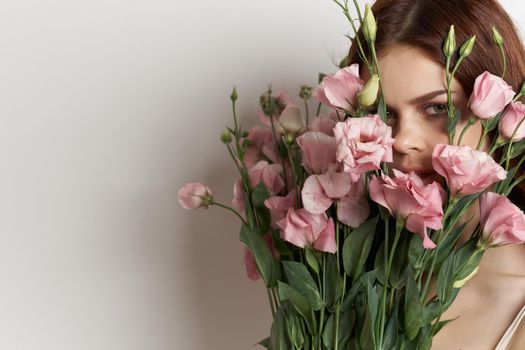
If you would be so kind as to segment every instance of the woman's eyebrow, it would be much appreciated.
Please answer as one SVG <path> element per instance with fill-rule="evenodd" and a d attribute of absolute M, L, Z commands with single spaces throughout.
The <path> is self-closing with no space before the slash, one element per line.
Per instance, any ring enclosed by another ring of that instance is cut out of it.
<path fill-rule="evenodd" d="M 412 104 L 417 104 L 434 98 L 441 95 L 446 94 L 447 94 L 447 90 L 438 90 L 431 92 L 416 98 L 413 99 L 409 102 Z M 454 92 L 456 91 L 452 91 L 452 94 L 456 93 Z"/>

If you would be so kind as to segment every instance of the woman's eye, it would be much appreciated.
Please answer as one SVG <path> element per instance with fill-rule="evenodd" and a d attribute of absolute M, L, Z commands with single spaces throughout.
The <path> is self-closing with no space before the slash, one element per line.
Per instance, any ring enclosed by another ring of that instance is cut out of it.
<path fill-rule="evenodd" d="M 446 113 L 447 113 L 447 105 L 445 104 L 432 104 L 425 107 L 425 111 L 428 115 L 435 116 L 440 116 Z"/>

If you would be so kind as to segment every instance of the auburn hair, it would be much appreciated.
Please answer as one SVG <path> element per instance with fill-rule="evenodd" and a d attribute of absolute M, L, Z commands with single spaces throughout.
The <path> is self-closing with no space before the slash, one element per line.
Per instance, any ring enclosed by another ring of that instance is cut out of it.
<path fill-rule="evenodd" d="M 377 21 L 377 32 L 375 45 L 378 57 L 387 52 L 389 48 L 398 45 L 410 46 L 417 49 L 428 58 L 445 66 L 446 61 L 442 50 L 445 38 L 452 24 L 455 28 L 457 49 L 472 35 L 476 35 L 476 41 L 473 50 L 461 64 L 455 75 L 468 97 L 471 94 L 476 77 L 486 71 L 502 77 L 503 69 L 500 48 L 492 40 L 492 26 L 496 27 L 504 39 L 504 47 L 507 59 L 505 80 L 516 92 L 520 91 L 525 75 L 525 50 L 517 29 L 513 21 L 497 0 L 375 0 L 371 9 Z M 352 43 L 346 62 L 348 65 L 359 62 L 361 69 L 365 66 L 359 54 L 356 38 L 362 43 L 365 55 L 370 59 L 370 53 L 361 30 L 359 30 Z M 522 205 L 524 204 L 525 182 L 511 195 Z M 453 68 L 458 55 L 452 61 Z"/>

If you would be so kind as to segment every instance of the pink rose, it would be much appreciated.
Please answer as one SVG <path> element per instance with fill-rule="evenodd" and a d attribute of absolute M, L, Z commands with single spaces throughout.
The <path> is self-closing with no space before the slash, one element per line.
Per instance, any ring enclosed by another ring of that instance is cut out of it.
<path fill-rule="evenodd" d="M 256 262 L 248 247 L 244 246 L 244 256 L 243 261 L 245 266 L 247 277 L 254 281 L 259 280 L 261 276 L 258 270 Z M 264 234 L 263 238 L 269 246 L 271 252 L 274 259 L 278 258 L 279 254 L 275 248 L 274 244 L 269 234 Z"/>
<path fill-rule="evenodd" d="M 330 170 L 336 170 L 338 166 L 336 158 L 336 154 L 337 146 L 335 138 L 320 132 L 307 132 L 296 139 L 298 144 L 302 151 L 302 163 L 305 169 L 308 174 L 323 174 Z"/>
<path fill-rule="evenodd" d="M 453 196 L 460 195 L 468 195 L 478 193 L 483 191 L 493 184 L 506 178 L 506 171 L 485 152 L 474 150 L 467 146 L 457 146 L 442 144 L 438 144 L 433 148 L 432 161 L 433 167 L 436 172 L 445 178 L 448 186 Z"/>
<path fill-rule="evenodd" d="M 395 216 L 399 220 L 403 220 L 408 230 L 420 236 L 423 241 L 423 247 L 427 249 L 432 249 L 436 247 L 435 243 L 430 240 L 427 233 L 427 228 L 437 230 L 442 228 L 442 223 L 443 213 L 442 206 L 445 193 L 441 186 L 436 182 L 426 185 L 423 182 L 421 178 L 412 171 L 406 174 L 393 168 L 394 177 L 393 179 L 383 174 L 382 178 L 372 175 L 369 185 L 369 191 L 371 199 L 387 209 L 391 215 Z"/>
<path fill-rule="evenodd" d="M 194 182 L 190 182 L 183 185 L 178 192 L 178 199 L 181 206 L 185 209 L 195 209 L 203 207 L 207 209 L 213 202 L 213 196 L 211 191 L 208 187 L 201 183 Z"/>
<path fill-rule="evenodd" d="M 497 246 L 511 244 L 525 243 L 525 214 L 505 196 L 492 192 L 488 192 L 481 195 L 480 200 L 480 224 L 482 228 L 482 235 L 486 241 L 490 246 Z"/>
<path fill-rule="evenodd" d="M 392 146 L 395 140 L 391 136 L 391 127 L 387 126 L 377 115 L 370 115 L 370 116 L 358 118 L 348 118 L 346 121 L 337 123 L 334 129 L 334 133 L 337 144 L 337 160 L 343 164 L 343 170 L 351 175 L 353 182 L 357 181 L 364 172 L 375 170 L 379 170 L 381 161 L 392 162 Z"/>
<path fill-rule="evenodd" d="M 473 90 L 469 100 L 469 106 L 473 113 L 478 117 L 482 119 L 490 119 L 503 110 L 508 103 L 512 100 L 515 94 L 511 86 L 506 83 L 503 79 L 486 71 L 476 78 Z"/>
<path fill-rule="evenodd" d="M 285 186 L 284 182 L 281 176 L 282 168 L 281 164 L 270 164 L 265 161 L 260 161 L 252 167 L 248 172 L 250 178 L 251 186 L 254 189 L 261 181 L 272 196 L 281 192 Z M 243 193 L 244 193 L 241 179 L 239 179 L 234 183 L 233 194 L 234 192 L 234 197 L 231 204 L 239 211 L 244 210 L 244 200 Z"/>
<path fill-rule="evenodd" d="M 337 249 L 335 238 L 335 226 L 332 218 L 328 218 L 326 214 L 311 214 L 305 209 L 299 209 L 289 208 L 286 217 L 277 223 L 281 230 L 281 238 L 291 243 L 296 246 L 303 248 L 308 245 L 320 251 L 335 253 Z"/>
<path fill-rule="evenodd" d="M 271 214 L 272 227 L 278 228 L 277 223 L 279 221 L 286 217 L 287 212 L 289 208 L 297 208 L 297 190 L 293 189 L 285 196 L 273 196 L 266 199 L 264 203 L 265 207 L 269 209 Z"/>
<path fill-rule="evenodd" d="M 499 133 L 505 140 L 510 140 L 513 134 L 514 134 L 513 142 L 515 142 L 525 138 L 525 121 L 522 120 L 525 118 L 525 105 L 518 101 L 514 102 L 511 102 L 508 108 L 505 112 L 500 120 L 498 125 Z"/>
<path fill-rule="evenodd" d="M 339 70 L 332 76 L 329 75 L 324 77 L 320 85 L 316 87 L 312 93 L 312 96 L 331 108 L 340 109 L 346 112 L 353 113 L 356 103 L 356 95 L 363 88 L 364 82 L 359 76 L 359 68 L 358 64 L 354 64 L 349 67 L 346 67 Z"/>
<path fill-rule="evenodd" d="M 315 131 L 323 133 L 330 136 L 334 135 L 333 129 L 339 121 L 336 112 L 332 111 L 328 116 L 321 115 L 310 120 L 310 121 L 307 127 L 308 131 Z"/>

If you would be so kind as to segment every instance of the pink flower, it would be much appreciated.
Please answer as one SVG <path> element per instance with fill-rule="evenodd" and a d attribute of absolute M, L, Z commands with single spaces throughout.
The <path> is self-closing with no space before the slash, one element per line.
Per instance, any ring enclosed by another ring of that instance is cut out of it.
<path fill-rule="evenodd" d="M 364 195 L 364 185 L 363 181 L 352 182 L 348 173 L 342 173 L 329 172 L 321 175 L 312 175 L 308 177 L 303 186 L 302 193 L 302 199 L 304 207 L 307 211 L 313 214 L 322 214 L 332 205 L 334 201 L 337 202 L 337 216 L 340 221 L 352 227 L 358 227 L 369 215 L 369 206 L 368 201 Z"/>
<path fill-rule="evenodd" d="M 201 183 L 194 182 L 190 182 L 184 185 L 178 192 L 178 199 L 181 206 L 185 209 L 195 209 L 203 207 L 207 209 L 211 205 L 213 201 L 213 196 L 211 191 L 208 187 Z"/>
<path fill-rule="evenodd" d="M 525 138 L 525 121 L 522 120 L 525 118 L 525 105 L 518 101 L 514 102 L 511 102 L 508 108 L 505 112 L 500 120 L 498 125 L 499 133 L 505 140 L 510 140 L 513 134 L 514 134 L 513 142 L 515 142 Z"/>
<path fill-rule="evenodd" d="M 273 196 L 266 199 L 264 203 L 265 207 L 269 209 L 271 214 L 272 227 L 278 228 L 277 223 L 279 221 L 286 217 L 287 212 L 289 208 L 297 208 L 297 190 L 293 189 L 285 196 Z"/>
<path fill-rule="evenodd" d="M 302 151 L 302 163 L 305 169 L 308 174 L 323 174 L 330 170 L 336 170 L 338 166 L 337 164 L 336 155 L 337 146 L 335 138 L 320 132 L 307 132 L 296 139 L 298 144 Z"/>
<path fill-rule="evenodd" d="M 481 195 L 480 200 L 480 224 L 482 228 L 482 235 L 486 241 L 492 246 L 498 246 L 502 245 L 524 243 L 525 241 L 525 214 L 505 196 L 492 192 L 488 192 Z"/>
<path fill-rule="evenodd" d="M 312 175 L 307 178 L 303 186 L 302 193 L 302 199 L 304 207 L 306 210 L 313 214 L 320 214 L 325 212 L 332 204 L 335 199 L 340 199 L 346 196 L 351 188 L 351 180 L 348 174 L 342 173 L 329 172 L 321 175 Z"/>
<path fill-rule="evenodd" d="M 346 67 L 339 70 L 332 76 L 328 76 L 324 77 L 320 85 L 315 88 L 312 94 L 312 96 L 328 106 L 335 109 L 340 109 L 346 112 L 353 113 L 356 103 L 356 95 L 363 88 L 364 82 L 359 76 L 359 67 L 356 63 L 348 67 Z"/>
<path fill-rule="evenodd" d="M 245 266 L 247 277 L 254 281 L 259 280 L 261 276 L 258 270 L 256 262 L 248 247 L 244 246 L 244 256 L 243 261 Z M 263 238 L 269 246 L 271 252 L 274 259 L 278 258 L 279 254 L 275 248 L 274 244 L 269 234 L 264 234 Z"/>
<path fill-rule="evenodd" d="M 337 201 L 337 218 L 343 223 L 351 227 L 356 228 L 360 226 L 370 215 L 370 207 L 368 199 L 365 195 L 364 176 L 363 178 L 353 183 L 351 189 L 344 198 Z"/>
<path fill-rule="evenodd" d="M 330 136 L 334 136 L 334 132 L 333 129 L 339 120 L 335 111 L 333 111 L 327 116 L 321 115 L 310 120 L 310 121 L 307 127 L 308 131 L 315 131 L 323 133 Z"/>
<path fill-rule="evenodd" d="M 260 161 L 252 167 L 248 172 L 250 178 L 251 186 L 254 189 L 261 181 L 272 196 L 281 192 L 285 186 L 284 182 L 281 176 L 282 166 L 279 164 L 270 164 L 265 161 Z M 241 179 L 238 179 L 234 184 L 233 191 L 234 197 L 231 204 L 239 211 L 244 211 L 244 200 L 243 193 L 244 193 Z"/>
<path fill-rule="evenodd" d="M 273 137 L 271 129 L 269 128 L 258 126 L 256 126 L 249 130 L 247 138 L 250 142 L 250 144 L 247 148 L 245 156 L 245 163 L 248 168 L 253 167 L 257 162 L 266 158 L 270 160 L 274 163 L 278 163 L 279 159 L 278 150 Z"/>
<path fill-rule="evenodd" d="M 431 241 L 427 234 L 427 228 L 437 230 L 442 228 L 442 223 L 443 213 L 442 208 L 444 191 L 436 181 L 431 184 L 425 185 L 420 177 L 412 171 L 406 174 L 393 168 L 394 177 L 393 179 L 383 174 L 382 179 L 372 174 L 369 186 L 370 198 L 387 209 L 391 215 L 395 216 L 399 220 L 404 221 L 408 230 L 420 236 L 423 241 L 423 247 L 427 249 L 432 249 L 436 247 L 435 243 Z"/>
<path fill-rule="evenodd" d="M 467 146 L 457 146 L 442 144 L 438 144 L 433 148 L 432 161 L 433 167 L 436 172 L 445 178 L 448 186 L 453 196 L 460 195 L 468 195 L 478 193 L 483 191 L 493 184 L 506 178 L 506 171 L 485 152 L 474 150 Z"/>
<path fill-rule="evenodd" d="M 289 208 L 286 217 L 277 223 L 281 230 L 281 237 L 285 240 L 299 247 L 303 248 L 308 245 L 320 251 L 335 253 L 337 249 L 335 238 L 335 226 L 332 218 L 328 218 L 326 214 L 311 214 L 305 209 L 299 209 Z"/>
<path fill-rule="evenodd" d="M 469 100 L 469 106 L 473 113 L 478 117 L 482 119 L 490 119 L 503 110 L 508 103 L 512 100 L 515 94 L 511 86 L 506 83 L 503 79 L 486 71 L 476 78 L 473 90 Z"/>
<path fill-rule="evenodd" d="M 348 118 L 346 121 L 337 123 L 334 129 L 334 133 L 337 144 L 337 160 L 343 164 L 343 170 L 351 174 L 352 181 L 357 181 L 364 172 L 380 169 L 380 165 L 381 161 L 392 162 L 392 146 L 395 140 L 391 136 L 391 127 L 387 126 L 377 115 L 370 115 L 370 116 L 358 118 Z"/>

